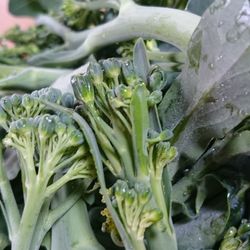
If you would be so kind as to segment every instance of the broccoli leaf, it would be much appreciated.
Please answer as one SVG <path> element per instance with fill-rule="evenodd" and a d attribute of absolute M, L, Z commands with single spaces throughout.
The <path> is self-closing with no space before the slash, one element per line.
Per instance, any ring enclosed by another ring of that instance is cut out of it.
<path fill-rule="evenodd" d="M 46 13 L 51 10 L 55 10 L 59 8 L 61 6 L 62 2 L 62 0 L 52 0 L 54 1 L 44 0 L 37 1 L 31 0 L 10 0 L 9 3 L 9 11 L 14 15 L 20 16 L 24 15 L 29 16 L 35 16 L 42 13 Z"/>
<path fill-rule="evenodd" d="M 209 193 L 216 181 L 226 192 L 218 193 L 219 189 L 217 189 L 218 196 L 207 202 L 200 212 L 199 216 L 190 221 L 182 220 L 178 221 L 175 226 L 178 238 L 178 250 L 187 249 L 214 249 L 215 243 L 221 240 L 225 231 L 232 225 L 239 223 L 244 211 L 244 195 L 250 184 L 241 183 L 235 184 L 235 180 L 225 180 L 221 175 L 220 177 L 213 175 L 206 175 L 201 183 L 205 184 L 203 187 L 205 192 Z"/>
<path fill-rule="evenodd" d="M 175 128 L 175 143 L 181 156 L 185 155 L 189 158 L 194 160 L 203 152 L 212 137 L 222 137 L 245 117 L 250 113 L 250 105 L 248 101 L 250 92 L 249 76 L 250 72 L 250 2 L 247 0 L 240 0 L 238 1 L 215 1 L 205 13 L 189 44 L 188 55 L 186 63 L 182 73 L 178 80 L 166 94 L 163 101 L 160 106 L 160 113 L 164 127 L 171 129 Z"/>
<path fill-rule="evenodd" d="M 189 0 L 187 5 L 186 10 L 187 10 L 193 13 L 198 15 L 202 15 L 205 11 L 214 1 L 215 0 Z"/>

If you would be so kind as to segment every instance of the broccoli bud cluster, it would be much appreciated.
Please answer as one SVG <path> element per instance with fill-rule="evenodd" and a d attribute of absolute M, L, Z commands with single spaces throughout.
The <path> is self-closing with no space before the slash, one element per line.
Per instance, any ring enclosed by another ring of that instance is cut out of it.
<path fill-rule="evenodd" d="M 162 218 L 162 214 L 160 210 L 156 208 L 150 208 L 149 202 L 152 196 L 151 191 L 144 184 L 140 183 L 135 184 L 134 188 L 129 188 L 127 182 L 119 180 L 116 183 L 113 188 L 114 197 L 113 202 L 114 206 L 117 207 L 118 212 L 125 227 L 129 234 L 134 237 L 138 240 L 143 240 L 144 236 L 145 230 L 153 224 L 161 220 Z"/>
<path fill-rule="evenodd" d="M 60 90 L 52 88 L 45 88 L 40 90 L 32 92 L 31 94 L 27 94 L 21 95 L 15 94 L 1 98 L 0 105 L 0 125 L 7 131 L 11 122 L 19 119 L 26 118 L 34 117 L 40 115 L 48 113 L 48 110 L 45 104 L 44 104 L 39 100 L 46 100 L 53 103 L 59 104 L 66 107 L 73 107 L 75 101 L 73 95 L 69 93 L 62 94 Z"/>

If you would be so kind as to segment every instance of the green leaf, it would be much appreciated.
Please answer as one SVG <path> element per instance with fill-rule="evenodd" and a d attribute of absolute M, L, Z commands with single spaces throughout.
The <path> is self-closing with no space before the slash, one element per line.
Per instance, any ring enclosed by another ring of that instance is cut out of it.
<path fill-rule="evenodd" d="M 178 8 L 182 9 L 185 8 L 186 5 L 188 0 L 178 0 L 174 1 L 164 0 L 137 0 L 134 2 L 137 2 L 139 4 L 146 5 L 167 7 Z"/>
<path fill-rule="evenodd" d="M 193 13 L 198 15 L 202 15 L 205 11 L 214 1 L 215 0 L 189 0 L 187 5 L 186 10 L 187 10 Z"/>
<path fill-rule="evenodd" d="M 49 11 L 58 9 L 61 5 L 62 4 L 62 0 L 55 0 L 51 1 L 47 0 L 39 0 L 41 1 L 35 0 L 10 0 L 9 3 L 9 10 L 13 15 L 22 16 L 35 16 L 42 13 L 46 13 Z"/>
<path fill-rule="evenodd" d="M 240 175 L 244 176 L 244 179 L 249 180 L 249 175 L 248 170 L 244 166 L 249 163 L 244 162 L 249 152 L 250 148 L 249 139 L 250 135 L 249 126 L 249 118 L 247 118 L 242 122 L 232 131 L 226 135 L 223 139 L 214 141 L 204 154 L 193 164 L 191 169 L 179 180 L 173 185 L 172 200 L 175 206 L 181 207 L 181 213 L 182 212 L 192 218 L 194 212 L 198 213 L 206 198 L 214 195 L 217 189 L 215 184 L 210 184 L 214 182 L 208 174 L 224 168 L 228 171 L 236 171 L 238 174 L 234 177 Z M 191 214 L 188 208 L 187 202 L 194 193 L 195 189 L 197 194 L 195 196 L 195 210 Z M 177 215 L 180 211 L 175 209 L 173 212 Z M 207 186 L 211 187 L 207 190 Z"/>
<path fill-rule="evenodd" d="M 178 250 L 205 249 L 214 249 L 215 243 L 221 240 L 225 231 L 232 225 L 237 225 L 242 218 L 244 211 L 244 196 L 246 191 L 249 187 L 249 184 L 245 185 L 244 183 L 238 184 L 240 185 L 235 185 L 235 180 L 232 181 L 226 180 L 221 177 L 220 178 L 214 175 L 206 176 L 206 183 L 208 179 L 212 180 L 212 179 L 226 191 L 219 194 L 208 202 L 203 207 L 200 211 L 199 216 L 194 219 L 189 221 L 183 220 L 178 221 L 175 225 L 178 241 Z M 218 189 L 216 193 L 220 192 Z"/>
<path fill-rule="evenodd" d="M 186 155 L 189 159 L 194 160 L 203 152 L 212 137 L 221 138 L 244 118 L 250 113 L 249 97 L 250 93 L 249 77 L 250 71 L 250 52 L 249 13 L 250 5 L 249 1 L 241 0 L 236 1 L 215 1 L 205 13 L 198 27 L 194 33 L 189 45 L 187 62 L 179 79 L 165 96 L 163 101 L 160 106 L 160 114 L 165 128 L 175 129 L 175 136 L 174 140 L 179 152 L 179 156 Z"/>

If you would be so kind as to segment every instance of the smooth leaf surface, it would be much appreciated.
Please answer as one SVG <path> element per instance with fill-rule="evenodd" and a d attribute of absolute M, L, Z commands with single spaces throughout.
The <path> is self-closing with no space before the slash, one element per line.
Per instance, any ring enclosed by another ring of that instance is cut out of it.
<path fill-rule="evenodd" d="M 204 15 L 190 42 L 187 61 L 184 69 L 178 80 L 165 95 L 164 100 L 160 106 L 160 113 L 164 127 L 175 129 L 175 143 L 181 156 L 185 154 L 188 158 L 195 160 L 203 152 L 209 141 L 213 137 L 221 138 L 231 129 L 250 113 L 250 105 L 249 101 L 250 87 L 249 77 L 250 73 L 250 3 L 248 0 L 228 1 L 222 1 L 218 0 L 213 3 Z"/>
<path fill-rule="evenodd" d="M 187 5 L 186 10 L 187 10 L 193 13 L 198 15 L 202 15 L 206 10 L 214 1 L 215 0 L 189 0 Z"/>
<path fill-rule="evenodd" d="M 225 231 L 231 226 L 239 222 L 244 212 L 243 208 L 244 200 L 244 195 L 249 186 L 242 183 L 238 186 L 231 182 L 226 181 L 211 175 L 209 178 L 214 178 L 222 188 L 226 190 L 226 193 L 221 193 L 219 196 L 215 197 L 204 206 L 201 210 L 199 214 L 195 219 L 188 221 L 183 220 L 175 224 L 178 240 L 178 250 L 209 249 L 214 249 L 215 243 L 221 240 Z M 211 185 L 203 186 L 208 193 L 212 183 L 209 184 Z"/>
<path fill-rule="evenodd" d="M 41 1 L 33 0 L 10 0 L 9 3 L 9 10 L 13 15 L 22 16 L 37 16 L 37 15 L 42 13 L 46 13 L 49 11 L 58 9 L 61 4 L 62 4 L 62 0 L 52 0 L 54 1 L 46 0 L 39 0 Z"/>

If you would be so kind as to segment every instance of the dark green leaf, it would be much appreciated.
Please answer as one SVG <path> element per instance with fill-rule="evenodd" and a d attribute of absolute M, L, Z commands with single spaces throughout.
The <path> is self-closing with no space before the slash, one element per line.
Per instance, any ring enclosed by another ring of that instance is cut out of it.
<path fill-rule="evenodd" d="M 187 5 L 186 10 L 187 10 L 193 13 L 198 15 L 202 15 L 205 11 L 214 1 L 215 0 L 189 0 Z"/>
<path fill-rule="evenodd" d="M 36 16 L 39 14 L 49 12 L 47 11 L 58 9 L 62 2 L 62 0 L 55 0 L 51 1 L 47 0 L 39 0 L 41 1 L 33 0 L 10 0 L 9 3 L 9 11 L 13 14 L 19 16 Z"/>
<path fill-rule="evenodd" d="M 184 152 L 191 159 L 196 159 L 204 150 L 212 137 L 222 137 L 245 117 L 250 113 L 249 97 L 250 93 L 250 86 L 249 82 L 250 70 L 250 43 L 249 20 L 250 2 L 243 0 L 236 1 L 215 1 L 205 13 L 200 23 L 191 40 L 188 51 L 188 58 L 183 71 L 178 82 L 173 85 L 171 89 L 166 95 L 160 106 L 160 112 L 164 127 L 172 129 L 175 128 L 175 143 L 181 156 Z"/>

